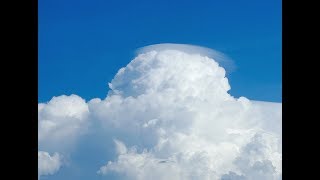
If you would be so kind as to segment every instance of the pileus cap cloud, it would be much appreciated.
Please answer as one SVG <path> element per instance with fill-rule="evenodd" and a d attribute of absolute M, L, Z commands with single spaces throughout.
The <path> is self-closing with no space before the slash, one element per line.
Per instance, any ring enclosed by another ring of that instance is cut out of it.
<path fill-rule="evenodd" d="M 209 57 L 213 59 L 221 65 L 227 72 L 231 72 L 235 69 L 235 65 L 231 58 L 229 57 L 225 54 L 216 50 L 200 46 L 193 45 L 189 44 L 183 44 L 167 43 L 164 43 L 160 44 L 155 44 L 147 46 L 140 48 L 136 51 L 138 53 L 136 54 L 141 54 L 146 53 L 152 51 L 157 51 L 157 52 L 165 50 L 175 50 L 183 52 L 190 54 L 198 54 L 200 55 Z"/>

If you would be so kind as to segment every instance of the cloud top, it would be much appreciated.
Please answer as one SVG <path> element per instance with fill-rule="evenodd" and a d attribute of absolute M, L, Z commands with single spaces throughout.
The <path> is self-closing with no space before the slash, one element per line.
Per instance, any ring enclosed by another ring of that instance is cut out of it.
<path fill-rule="evenodd" d="M 158 52 L 166 50 L 175 50 L 186 53 L 191 54 L 198 54 L 202 56 L 206 56 L 213 59 L 223 67 L 228 73 L 234 71 L 236 67 L 234 61 L 229 57 L 225 54 L 216 50 L 205 47 L 195 45 L 187 44 L 167 43 L 162 43 L 160 44 L 156 44 L 145 46 L 141 48 L 139 48 L 136 52 L 137 55 L 146 53 L 152 51 L 156 51 Z"/>

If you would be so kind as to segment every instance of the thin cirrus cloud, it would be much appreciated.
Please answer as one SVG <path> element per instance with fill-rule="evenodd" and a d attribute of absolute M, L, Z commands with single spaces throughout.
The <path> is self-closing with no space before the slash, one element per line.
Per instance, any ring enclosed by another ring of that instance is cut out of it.
<path fill-rule="evenodd" d="M 69 153 L 82 150 L 77 148 L 77 143 L 89 131 L 101 131 L 103 136 L 101 143 L 110 140 L 114 141 L 115 156 L 104 160 L 105 164 L 97 164 L 96 176 L 107 176 L 115 173 L 122 179 L 146 180 L 151 179 L 162 180 L 166 179 L 183 180 L 199 179 L 203 180 L 228 179 L 236 180 L 245 179 L 281 179 L 282 172 L 281 163 L 282 159 L 281 134 L 281 103 L 253 101 L 243 97 L 235 98 L 228 93 L 230 89 L 225 69 L 231 61 L 223 58 L 222 54 L 212 50 L 195 46 L 171 44 L 159 44 L 145 47 L 139 50 L 137 55 L 126 67 L 121 68 L 109 84 L 110 90 L 105 99 L 95 98 L 87 102 L 77 95 L 55 97 L 47 103 L 39 103 L 39 151 L 58 153 L 63 157 Z M 43 172 L 44 167 L 39 162 L 39 171 Z M 59 168 L 55 168 L 51 173 L 57 172 Z M 64 168 L 62 162 L 58 167 Z M 42 173 L 38 176 L 50 174 Z M 222 68 L 220 64 L 225 64 Z"/>

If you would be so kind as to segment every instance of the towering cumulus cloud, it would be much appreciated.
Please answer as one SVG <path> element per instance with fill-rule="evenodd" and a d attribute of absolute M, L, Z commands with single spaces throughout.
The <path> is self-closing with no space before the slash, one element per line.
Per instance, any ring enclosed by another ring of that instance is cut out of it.
<path fill-rule="evenodd" d="M 249 100 L 245 97 L 235 98 L 228 93 L 230 86 L 225 75 L 227 71 L 219 64 L 225 64 L 229 68 L 231 63 L 220 53 L 203 48 L 193 46 L 164 44 L 150 46 L 140 50 L 138 55 L 125 67 L 120 69 L 109 85 L 110 89 L 106 98 L 102 100 L 98 98 L 90 100 L 87 104 L 83 101 L 73 101 L 75 107 L 74 111 L 58 116 L 53 112 L 48 116 L 51 121 L 57 124 L 63 121 L 67 126 L 73 124 L 77 127 L 83 127 L 83 122 L 92 121 L 102 125 L 105 135 L 105 139 L 113 139 L 117 156 L 106 160 L 97 171 L 99 175 L 118 174 L 120 179 L 147 180 L 151 179 L 162 180 L 172 179 L 177 180 L 238 180 L 242 179 L 251 180 L 262 179 L 260 180 L 281 179 L 281 162 L 282 158 L 281 147 L 281 103 L 262 102 Z M 67 128 L 55 136 L 64 136 L 70 133 L 75 134 L 76 129 L 71 130 Z M 45 124 L 43 128 L 52 129 L 50 124 Z M 51 132 L 58 132 L 60 125 L 56 125 L 58 129 Z M 39 129 L 39 133 L 49 131 Z M 62 99 L 71 97 L 62 95 Z M 51 137 L 48 142 L 55 140 Z M 49 138 L 43 135 L 44 140 Z M 43 109 L 39 104 L 39 110 Z"/>

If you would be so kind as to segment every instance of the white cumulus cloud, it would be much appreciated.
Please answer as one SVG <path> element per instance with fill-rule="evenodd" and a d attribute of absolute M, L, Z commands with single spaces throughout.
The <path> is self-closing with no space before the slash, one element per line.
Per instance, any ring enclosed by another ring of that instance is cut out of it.
<path fill-rule="evenodd" d="M 40 148 L 47 148 L 56 150 L 62 148 L 66 148 L 63 146 L 68 146 L 73 143 L 78 136 L 84 131 L 87 125 L 87 117 L 89 113 L 88 105 L 86 104 L 85 100 L 80 97 L 76 95 L 72 95 L 68 96 L 63 95 L 58 97 L 54 97 L 47 103 L 42 103 L 38 104 L 38 122 L 39 126 L 38 131 L 38 140 Z"/>
<path fill-rule="evenodd" d="M 133 145 L 135 150 L 120 154 L 115 162 L 110 161 L 98 171 L 103 174 L 113 171 L 122 174 L 129 179 L 168 179 L 213 179 L 243 177 L 247 179 L 275 179 L 281 176 L 281 104 L 251 101 L 244 97 L 235 98 L 228 93 L 230 86 L 225 75 L 225 70 L 213 59 L 198 51 L 189 51 L 183 46 L 179 48 L 164 47 L 160 47 L 148 48 L 141 51 L 141 53 L 124 68 L 120 69 L 115 77 L 109 85 L 111 90 L 105 100 L 96 99 L 89 101 L 89 107 L 94 116 L 104 124 L 107 131 L 111 131 L 120 139 L 126 139 L 126 143 Z"/>
<path fill-rule="evenodd" d="M 38 153 L 38 177 L 42 176 L 43 175 L 51 175 L 58 171 L 61 165 L 61 156 L 57 153 L 55 153 L 51 156 L 48 152 L 40 151 Z"/>
<path fill-rule="evenodd" d="M 138 51 L 138 55 L 125 67 L 121 68 L 109 84 L 110 90 L 105 99 L 96 98 L 86 102 L 77 95 L 56 97 L 46 104 L 39 104 L 39 143 L 48 148 L 46 142 L 50 143 L 62 140 L 66 137 L 78 137 L 89 120 L 98 124 L 95 128 L 102 128 L 105 135 L 101 142 L 114 139 L 116 156 L 106 160 L 97 171 L 99 175 L 107 175 L 112 172 L 120 175 L 122 179 L 141 180 L 155 179 L 192 180 L 215 180 L 222 179 L 227 180 L 252 179 L 281 179 L 282 170 L 281 165 L 282 160 L 281 135 L 281 103 L 253 101 L 244 97 L 236 98 L 228 93 L 231 87 L 226 76 L 225 68 L 220 65 L 225 61 L 214 59 L 223 57 L 206 49 L 192 46 L 166 44 L 162 45 L 149 46 Z M 94 132 L 102 129 L 93 129 Z"/>
<path fill-rule="evenodd" d="M 40 151 L 38 152 L 39 170 L 40 175 L 50 175 L 56 172 L 59 168 L 61 163 L 59 158 L 59 154 L 55 154 L 51 157 L 48 152 L 61 152 L 64 153 L 68 152 L 73 145 L 76 141 L 86 130 L 88 126 L 88 118 L 89 110 L 85 100 L 80 97 L 76 95 L 72 95 L 68 96 L 63 95 L 58 97 L 54 97 L 47 103 L 42 103 L 38 104 L 38 147 Z M 49 151 L 47 152 L 42 152 L 44 151 Z"/>

